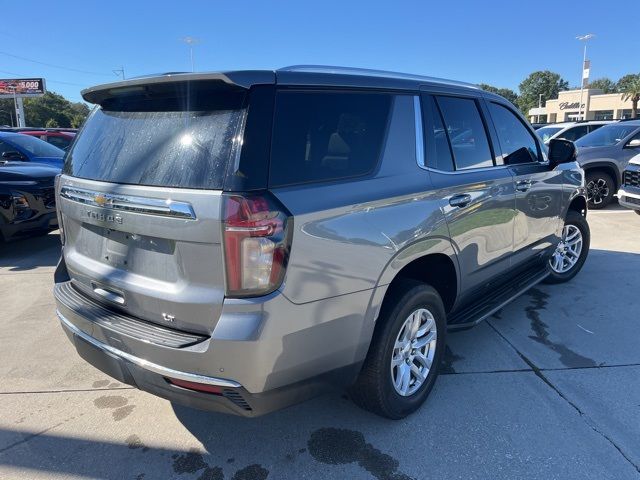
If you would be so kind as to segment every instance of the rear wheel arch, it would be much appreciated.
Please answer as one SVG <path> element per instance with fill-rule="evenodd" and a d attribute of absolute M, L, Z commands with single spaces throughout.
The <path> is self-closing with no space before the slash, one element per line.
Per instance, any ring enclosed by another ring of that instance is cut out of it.
<path fill-rule="evenodd" d="M 388 286 L 382 304 L 382 309 L 396 291 L 411 282 L 418 282 L 430 285 L 437 291 L 441 298 L 447 313 L 450 311 L 454 304 L 458 293 L 458 273 L 454 262 L 449 255 L 442 253 L 431 253 L 412 260 L 398 271 L 391 282 Z"/>

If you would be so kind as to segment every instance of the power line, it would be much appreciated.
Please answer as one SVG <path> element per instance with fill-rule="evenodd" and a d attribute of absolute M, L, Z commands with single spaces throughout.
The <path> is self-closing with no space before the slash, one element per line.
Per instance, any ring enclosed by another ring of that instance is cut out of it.
<path fill-rule="evenodd" d="M 20 56 L 9 53 L 8 52 L 0 51 L 0 54 L 14 58 L 49 67 L 54 68 L 81 73 L 93 75 L 104 76 L 112 76 L 109 74 L 103 73 L 84 70 L 77 69 L 43 62 L 25 57 Z"/>
<path fill-rule="evenodd" d="M 55 80 L 50 79 L 46 77 L 44 77 L 47 83 L 51 83 L 67 85 L 81 87 L 86 87 L 86 85 L 79 84 L 70 82 Z M 0 70 L 0 73 L 5 73 L 3 74 L 11 75 L 24 78 L 29 78 L 33 76 L 24 75 L 19 73 L 2 70 Z"/>

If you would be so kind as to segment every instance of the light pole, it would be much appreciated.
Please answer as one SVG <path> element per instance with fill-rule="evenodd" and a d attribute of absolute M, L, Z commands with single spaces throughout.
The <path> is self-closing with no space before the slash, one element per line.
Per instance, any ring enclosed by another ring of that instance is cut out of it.
<path fill-rule="evenodd" d="M 194 66 L 193 46 L 201 42 L 198 38 L 187 36 L 182 38 L 182 41 L 188 45 L 190 50 L 190 54 L 191 70 L 193 72 L 195 71 Z"/>
<path fill-rule="evenodd" d="M 543 94 L 539 94 L 538 111 L 537 119 L 537 123 L 540 123 L 540 113 L 539 113 L 542 107 L 542 98 Z"/>
<path fill-rule="evenodd" d="M 575 37 L 577 39 L 584 42 L 583 58 L 581 74 L 580 104 L 579 105 L 578 120 L 582 119 L 582 120 L 586 119 L 586 108 L 583 117 L 582 114 L 583 94 L 585 83 L 585 79 L 584 74 L 586 65 L 586 61 L 587 41 L 595 37 L 596 36 L 590 33 L 588 34 Z"/>

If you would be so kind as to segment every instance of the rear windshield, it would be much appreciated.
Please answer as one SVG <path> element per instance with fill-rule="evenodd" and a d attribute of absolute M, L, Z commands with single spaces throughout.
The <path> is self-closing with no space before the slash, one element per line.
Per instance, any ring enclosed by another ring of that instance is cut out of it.
<path fill-rule="evenodd" d="M 234 153 L 234 143 L 244 116 L 244 111 L 239 105 L 237 109 L 198 111 L 189 110 L 155 111 L 147 106 L 141 111 L 96 109 L 85 124 L 66 161 L 64 172 L 77 177 L 116 183 L 203 189 L 222 189 L 229 160 Z"/>

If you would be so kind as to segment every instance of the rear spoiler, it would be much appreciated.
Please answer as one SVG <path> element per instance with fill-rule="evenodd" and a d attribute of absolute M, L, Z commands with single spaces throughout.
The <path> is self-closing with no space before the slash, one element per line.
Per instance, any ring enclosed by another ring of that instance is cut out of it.
<path fill-rule="evenodd" d="M 147 86 L 176 83 L 184 84 L 193 82 L 202 83 L 221 83 L 233 89 L 248 89 L 254 85 L 275 84 L 276 80 L 275 72 L 266 70 L 238 71 L 203 73 L 171 73 L 134 78 L 129 80 L 99 85 L 82 90 L 81 95 L 88 103 L 101 104 L 105 100 L 121 94 L 125 95 L 130 92 L 141 91 Z"/>

